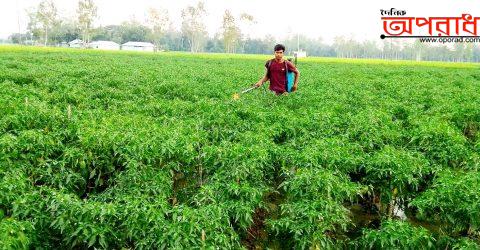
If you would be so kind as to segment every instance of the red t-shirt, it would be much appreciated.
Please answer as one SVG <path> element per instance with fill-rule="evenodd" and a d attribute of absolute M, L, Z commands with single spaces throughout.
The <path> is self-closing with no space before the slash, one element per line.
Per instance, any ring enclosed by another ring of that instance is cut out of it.
<path fill-rule="evenodd" d="M 270 71 L 268 73 L 268 65 L 270 61 L 267 61 L 265 65 L 269 79 L 270 83 L 269 89 L 276 92 L 278 94 L 280 94 L 286 92 L 286 73 L 285 62 L 287 63 L 288 70 L 291 72 L 296 71 L 295 67 L 291 62 L 287 61 L 279 63 L 272 59 L 270 67 Z"/>

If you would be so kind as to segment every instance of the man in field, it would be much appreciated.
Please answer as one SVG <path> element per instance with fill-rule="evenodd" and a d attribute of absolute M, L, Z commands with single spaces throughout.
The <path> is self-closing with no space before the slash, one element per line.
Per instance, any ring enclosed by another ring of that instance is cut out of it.
<path fill-rule="evenodd" d="M 295 66 L 290 62 L 283 59 L 284 54 L 285 50 L 285 46 L 281 44 L 277 44 L 274 48 L 274 52 L 275 58 L 267 61 L 265 65 L 266 69 L 266 73 L 264 77 L 259 80 L 255 85 L 255 87 L 259 87 L 265 82 L 269 80 L 270 84 L 269 89 L 274 92 L 278 95 L 283 94 L 287 92 L 286 85 L 287 81 L 286 72 L 288 66 L 288 71 L 295 73 L 294 83 L 292 87 L 292 92 L 297 90 L 298 86 L 299 73 Z"/>

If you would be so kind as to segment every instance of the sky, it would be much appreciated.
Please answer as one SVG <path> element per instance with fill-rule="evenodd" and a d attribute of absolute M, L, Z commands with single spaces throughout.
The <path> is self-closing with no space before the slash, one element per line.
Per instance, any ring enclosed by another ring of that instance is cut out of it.
<path fill-rule="evenodd" d="M 380 19 L 380 9 L 387 9 L 394 8 L 407 11 L 407 16 L 427 17 L 432 16 L 459 16 L 463 13 L 468 13 L 474 16 L 480 16 L 480 5 L 478 0 L 384 0 L 367 0 L 363 1 L 347 0 L 320 1 L 306 0 L 204 0 L 207 13 L 205 21 L 209 34 L 213 36 L 220 28 L 224 11 L 228 8 L 236 17 L 244 12 L 254 16 L 256 23 L 244 28 L 243 32 L 252 38 L 260 38 L 270 34 L 279 40 L 288 35 L 302 34 L 312 38 L 321 37 L 325 43 L 331 44 L 335 36 L 348 36 L 360 41 L 367 40 L 378 40 L 383 31 Z M 98 7 L 98 18 L 95 25 L 119 24 L 123 21 L 135 19 L 141 22 L 145 20 L 146 10 L 150 7 L 167 9 L 174 28 L 179 29 L 181 22 L 181 10 L 190 5 L 195 5 L 199 0 L 137 0 L 133 1 L 111 0 L 95 0 Z M 40 0 L 0 0 L 0 38 L 6 38 L 12 33 L 25 31 L 28 22 L 26 10 L 38 6 Z M 60 16 L 66 17 L 74 16 L 78 0 L 56 0 Z"/>

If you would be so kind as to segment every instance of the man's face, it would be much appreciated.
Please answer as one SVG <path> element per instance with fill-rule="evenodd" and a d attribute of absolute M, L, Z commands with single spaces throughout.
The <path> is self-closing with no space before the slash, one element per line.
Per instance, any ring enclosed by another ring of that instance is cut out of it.
<path fill-rule="evenodd" d="M 283 58 L 284 52 L 283 50 L 279 50 L 275 51 L 275 57 L 277 60 L 281 60 Z"/>

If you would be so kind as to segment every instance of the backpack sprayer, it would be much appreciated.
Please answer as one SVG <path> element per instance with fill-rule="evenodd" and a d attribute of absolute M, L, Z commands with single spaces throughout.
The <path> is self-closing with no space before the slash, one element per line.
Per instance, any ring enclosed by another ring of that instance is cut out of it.
<path fill-rule="evenodd" d="M 286 90 L 287 92 L 291 92 L 294 82 L 294 73 L 290 71 L 288 71 L 288 67 L 286 67 L 286 77 L 287 81 L 286 86 Z M 240 99 L 240 95 L 243 94 L 247 93 L 257 88 L 259 88 L 255 86 L 253 86 L 236 93 L 233 94 L 233 99 L 236 100 Z M 295 52 L 294 57 L 294 66 L 298 65 L 297 64 L 297 55 Z M 292 62 L 292 58 L 288 58 L 287 60 L 291 62 Z M 270 66 L 270 62 L 268 65 L 268 69 Z M 265 92 L 265 87 L 264 90 Z"/>

